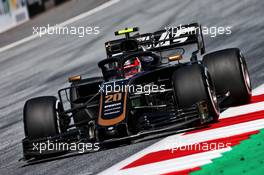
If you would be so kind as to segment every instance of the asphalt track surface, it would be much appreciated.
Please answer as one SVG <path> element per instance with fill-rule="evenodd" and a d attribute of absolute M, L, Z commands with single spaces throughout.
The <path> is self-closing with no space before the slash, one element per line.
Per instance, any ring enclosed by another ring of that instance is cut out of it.
<path fill-rule="evenodd" d="M 48 10 L 36 16 L 27 22 L 20 25 L 3 33 L 0 34 L 0 47 L 2 47 L 8 44 L 10 44 L 16 41 L 28 36 L 32 34 L 33 30 L 32 29 L 33 26 L 39 26 L 54 25 L 73 17 L 90 10 L 109 0 L 88 0 L 90 1 L 84 0 L 71 0 L 58 6 L 55 6 Z"/>
<path fill-rule="evenodd" d="M 89 76 L 100 75 L 100 72 L 96 65 L 98 61 L 105 57 L 104 42 L 114 38 L 113 32 L 118 29 L 126 27 L 137 26 L 141 28 L 141 32 L 151 32 L 169 25 L 172 26 L 194 22 L 199 22 L 203 25 L 208 26 L 231 26 L 232 35 L 220 35 L 216 37 L 205 36 L 206 47 L 208 52 L 220 49 L 232 47 L 240 47 L 246 58 L 251 76 L 253 89 L 264 82 L 264 73 L 263 69 L 264 65 L 263 57 L 264 33 L 264 20 L 263 15 L 264 1 L 260 0 L 230 0 L 226 1 L 210 0 L 193 1 L 189 0 L 184 1 L 162 0 L 164 1 L 154 0 L 150 1 L 144 0 L 125 0 L 92 15 L 79 20 L 72 24 L 74 26 L 100 26 L 100 35 L 90 35 L 83 38 L 79 38 L 75 36 L 55 35 L 46 35 L 0 53 L 0 100 L 0 174 L 95 174 L 102 171 L 120 161 L 157 141 L 153 140 L 137 144 L 130 145 L 96 153 L 70 157 L 63 159 L 41 163 L 36 165 L 24 166 L 25 162 L 18 162 L 22 155 L 21 139 L 24 137 L 22 118 L 22 110 L 25 100 L 34 97 L 44 95 L 56 95 L 57 89 L 67 86 L 67 77 L 71 75 L 81 74 L 85 74 Z"/>

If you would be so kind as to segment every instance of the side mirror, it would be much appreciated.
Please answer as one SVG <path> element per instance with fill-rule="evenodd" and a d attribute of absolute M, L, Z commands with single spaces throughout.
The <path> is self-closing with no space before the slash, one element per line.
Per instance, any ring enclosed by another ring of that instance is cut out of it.
<path fill-rule="evenodd" d="M 180 60 L 183 58 L 181 54 L 175 54 L 177 55 L 169 56 L 168 58 L 169 62 L 175 61 L 179 61 Z"/>

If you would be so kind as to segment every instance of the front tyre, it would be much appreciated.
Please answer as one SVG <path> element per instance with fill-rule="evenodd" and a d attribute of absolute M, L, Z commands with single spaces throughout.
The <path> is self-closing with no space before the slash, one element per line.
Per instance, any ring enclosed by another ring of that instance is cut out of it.
<path fill-rule="evenodd" d="M 25 136 L 29 138 L 30 139 L 34 139 L 52 136 L 54 136 L 60 133 L 61 131 L 60 123 L 58 114 L 60 109 L 60 104 L 56 97 L 50 96 L 46 96 L 42 97 L 39 97 L 28 100 L 25 104 L 23 114 L 24 126 Z"/>
<path fill-rule="evenodd" d="M 239 49 L 235 48 L 230 48 L 232 49 L 227 49 L 214 52 L 208 54 L 203 57 L 203 63 L 210 73 L 213 81 L 215 85 L 216 93 L 222 95 L 229 92 L 229 98 L 224 102 L 223 107 L 233 106 L 246 104 L 250 102 L 252 91 L 250 79 L 249 74 L 245 60 Z"/>
<path fill-rule="evenodd" d="M 210 75 L 206 68 L 199 64 L 192 64 L 194 65 L 186 66 L 182 67 L 178 69 L 173 73 L 172 78 L 176 101 L 179 108 L 182 109 L 191 107 L 199 102 L 204 101 L 208 102 L 208 108 L 209 116 L 212 116 L 214 122 L 218 121 L 219 115 L 219 109 L 215 91 Z"/>

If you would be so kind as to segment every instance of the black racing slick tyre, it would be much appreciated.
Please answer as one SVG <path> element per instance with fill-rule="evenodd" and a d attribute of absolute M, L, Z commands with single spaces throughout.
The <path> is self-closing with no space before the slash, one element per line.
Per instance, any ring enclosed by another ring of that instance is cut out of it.
<path fill-rule="evenodd" d="M 207 67 L 209 71 L 215 86 L 216 92 L 219 96 L 229 92 L 229 98 L 224 102 L 223 107 L 226 107 L 246 104 L 250 102 L 251 96 L 251 84 L 249 74 L 245 60 L 239 49 L 235 48 L 229 48 L 231 49 L 226 49 L 207 54 L 203 58 L 203 62 L 205 67 Z"/>
<path fill-rule="evenodd" d="M 208 105 L 208 110 L 209 116 L 213 116 L 213 122 L 214 122 L 218 121 L 219 115 L 219 109 L 217 100 L 214 87 L 212 82 L 208 71 L 202 65 L 198 64 L 192 64 L 194 65 L 186 66 L 179 68 L 173 73 L 172 78 L 175 95 L 176 102 L 179 109 L 182 109 L 191 107 L 195 104 L 202 101 L 206 101 Z"/>
<path fill-rule="evenodd" d="M 60 128 L 58 112 L 59 108 L 59 102 L 56 97 L 50 96 L 45 96 L 43 97 L 39 97 L 31 99 L 26 102 L 24 106 L 23 116 L 24 124 L 24 129 L 26 137 L 33 139 L 41 138 L 45 137 L 54 136 L 60 133 Z"/>

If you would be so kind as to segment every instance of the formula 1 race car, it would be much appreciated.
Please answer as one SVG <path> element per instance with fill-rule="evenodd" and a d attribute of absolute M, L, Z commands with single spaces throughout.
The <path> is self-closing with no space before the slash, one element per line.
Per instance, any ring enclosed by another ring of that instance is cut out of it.
<path fill-rule="evenodd" d="M 174 134 L 178 132 L 204 126 L 218 121 L 220 111 L 231 106 L 247 104 L 251 97 L 251 82 L 245 60 L 239 49 L 233 48 L 221 50 L 204 55 L 202 59 L 198 59 L 198 54 L 202 55 L 206 52 L 200 25 L 196 23 L 162 30 L 152 33 L 141 34 L 137 33 L 130 37 L 132 32 L 137 32 L 139 28 L 128 28 L 115 32 L 116 35 L 125 35 L 125 37 L 105 43 L 107 58 L 97 63 L 102 72 L 102 77 L 83 78 L 79 76 L 69 77 L 70 86 L 59 90 L 58 94 L 59 100 L 55 97 L 51 96 L 37 97 L 29 100 L 25 103 L 23 116 L 25 137 L 22 141 L 23 145 L 24 159 L 38 158 L 44 155 L 51 155 L 59 151 L 46 149 L 41 154 L 36 147 L 37 143 L 55 142 L 60 143 L 98 143 L 101 148 L 108 144 L 118 144 L 123 141 L 127 143 L 165 133 Z M 184 62 L 185 52 L 189 46 L 196 46 L 190 51 L 189 61 Z"/>

